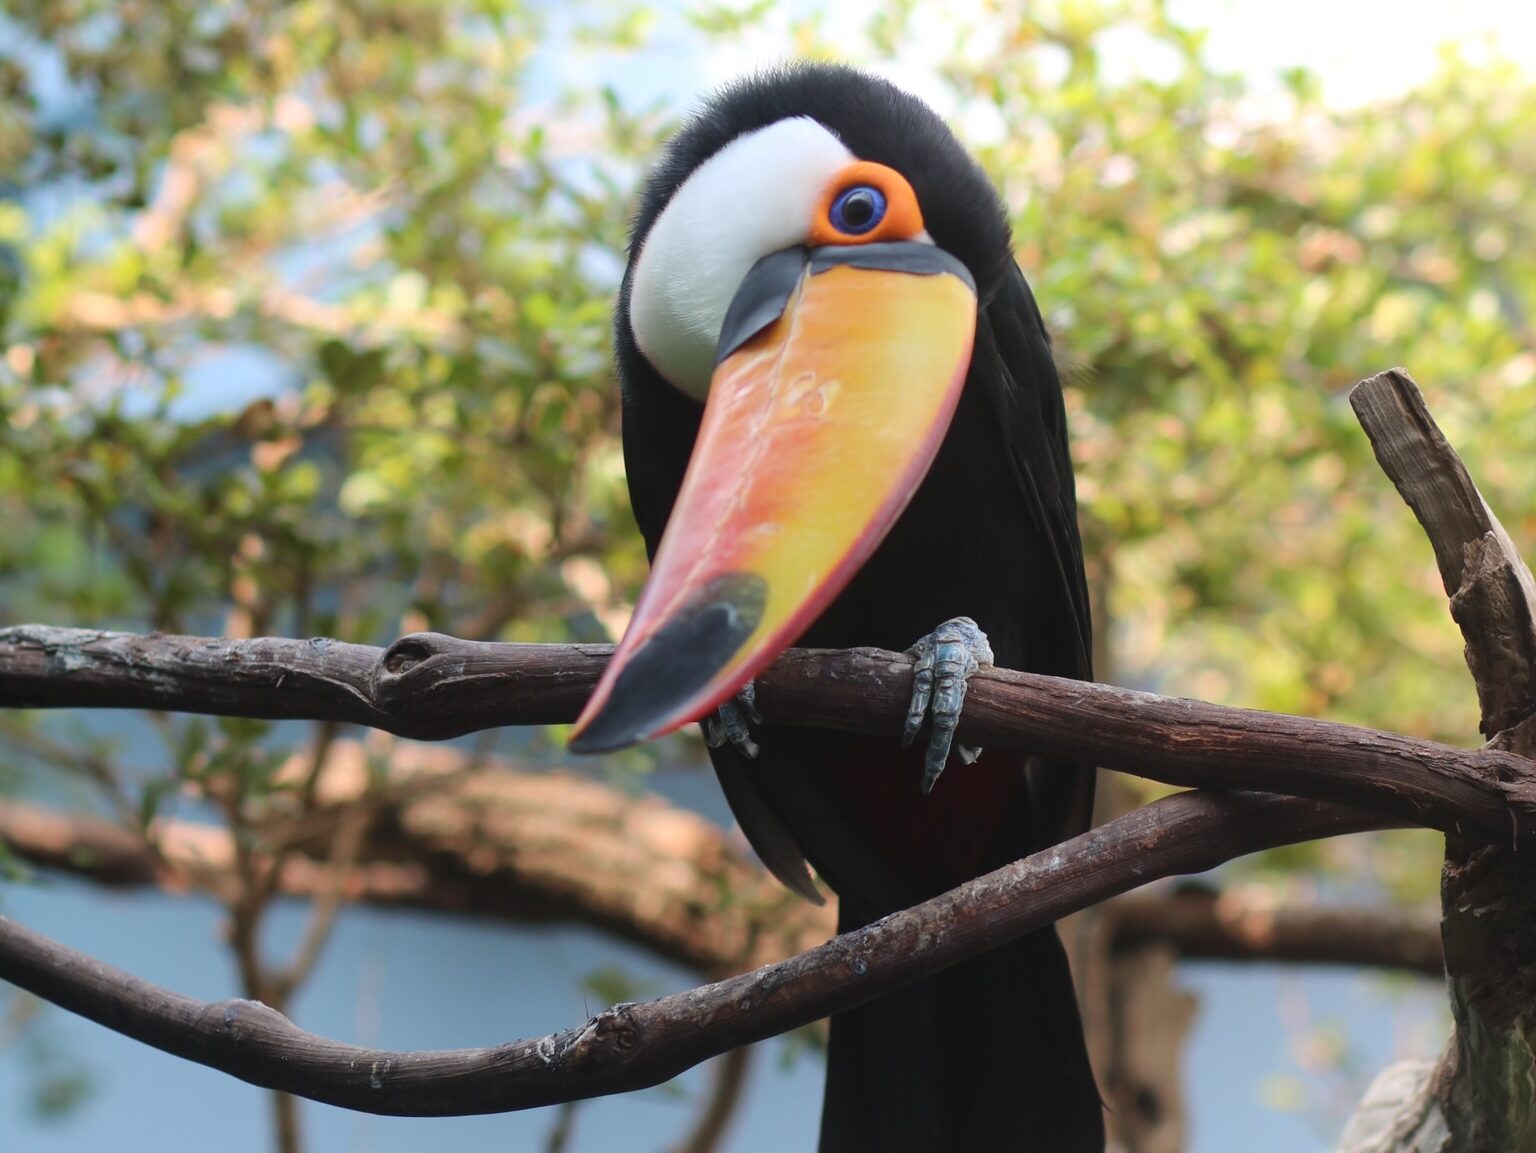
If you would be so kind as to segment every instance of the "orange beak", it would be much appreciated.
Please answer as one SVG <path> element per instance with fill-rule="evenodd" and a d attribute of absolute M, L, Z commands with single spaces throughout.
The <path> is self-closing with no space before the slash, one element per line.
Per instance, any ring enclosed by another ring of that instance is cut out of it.
<path fill-rule="evenodd" d="M 787 251 L 761 261 L 744 282 L 728 314 L 698 438 L 680 491 L 629 628 L 574 730 L 570 746 L 577 752 L 606 751 L 663 735 L 710 712 L 796 640 L 847 584 L 899 517 L 930 467 L 953 415 L 969 365 L 977 313 L 974 285 L 963 265 L 932 245 L 900 243 Z"/>

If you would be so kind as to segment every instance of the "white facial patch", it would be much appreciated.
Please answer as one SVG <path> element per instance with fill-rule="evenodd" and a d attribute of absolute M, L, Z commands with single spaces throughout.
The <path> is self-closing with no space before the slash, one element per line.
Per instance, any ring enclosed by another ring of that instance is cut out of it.
<path fill-rule="evenodd" d="M 808 118 L 786 119 L 737 138 L 695 170 L 679 188 L 652 227 L 637 258 L 631 285 L 629 317 L 640 350 L 666 380 L 700 401 L 707 396 L 718 338 L 730 300 L 750 269 L 761 258 L 806 240 L 823 192 L 839 171 L 855 157 L 827 128 Z"/>

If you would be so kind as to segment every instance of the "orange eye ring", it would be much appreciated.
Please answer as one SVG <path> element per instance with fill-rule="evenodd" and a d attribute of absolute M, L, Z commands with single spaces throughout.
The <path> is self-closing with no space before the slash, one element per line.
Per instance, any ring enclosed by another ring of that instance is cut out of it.
<path fill-rule="evenodd" d="M 864 244 L 912 239 L 924 230 L 923 218 L 911 186 L 897 171 L 884 165 L 867 161 L 855 161 L 841 170 L 823 193 L 809 235 L 811 246 Z M 870 191 L 869 201 L 878 204 L 883 211 L 873 226 L 861 231 L 852 231 L 836 222 L 847 223 L 839 209 L 850 192 Z"/>

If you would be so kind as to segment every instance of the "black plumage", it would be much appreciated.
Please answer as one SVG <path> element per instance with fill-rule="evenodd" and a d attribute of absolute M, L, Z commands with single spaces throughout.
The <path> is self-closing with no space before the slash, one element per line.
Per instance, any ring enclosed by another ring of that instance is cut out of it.
<path fill-rule="evenodd" d="M 693 170 L 739 135 L 789 117 L 808 116 L 832 131 L 857 157 L 893 167 L 911 183 L 933 242 L 965 262 L 976 282 L 980 307 L 973 357 L 956 413 L 928 476 L 878 550 L 799 642 L 813 646 L 905 648 L 947 618 L 969 615 L 988 633 L 998 665 L 1071 677 L 1090 678 L 1090 623 L 1061 390 L 1040 312 L 1012 257 L 1006 211 L 980 169 L 930 108 L 891 85 L 842 67 L 804 66 L 772 72 L 726 89 L 681 130 L 645 186 L 630 245 L 634 254 L 674 192 Z M 1015 1150 L 1063 1153 L 1103 1149 L 1102 1119 L 1064 955 L 1054 930 L 1047 930 L 834 1019 L 823 1122 L 822 1153 Z M 762 755 L 751 762 L 729 746 L 711 755 L 741 825 L 771 868 L 791 886 L 806 889 L 802 854 L 841 896 L 840 929 L 851 929 L 1086 827 L 1092 794 L 1092 772 L 989 754 L 971 767 L 953 761 L 929 798 L 918 793 L 922 753 L 903 753 L 897 742 L 792 729 L 761 732 Z M 630 326 L 626 275 L 616 319 L 616 349 L 622 379 L 625 459 L 635 516 L 654 556 L 697 435 L 702 406 L 665 382 L 640 353 Z"/>

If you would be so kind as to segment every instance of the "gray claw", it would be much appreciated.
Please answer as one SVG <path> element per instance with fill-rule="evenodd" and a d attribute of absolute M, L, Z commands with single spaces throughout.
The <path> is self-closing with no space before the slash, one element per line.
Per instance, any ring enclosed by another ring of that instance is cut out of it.
<path fill-rule="evenodd" d="M 902 737 L 903 746 L 909 746 L 920 730 L 925 716 L 931 712 L 932 722 L 922 785 L 924 794 L 928 793 L 941 775 L 949 756 L 965 697 L 968 678 L 981 667 L 992 666 L 993 654 L 986 634 L 969 617 L 957 617 L 947 621 L 907 651 L 916 658 L 912 697 Z M 982 749 L 963 746 L 954 747 L 963 763 L 972 763 L 980 754 Z"/>
<path fill-rule="evenodd" d="M 708 748 L 719 748 L 728 742 L 749 759 L 756 757 L 760 750 L 750 733 L 749 724 L 761 724 L 762 717 L 755 705 L 755 683 L 749 680 L 733 698 L 722 703 L 713 714 L 702 719 L 701 724 Z"/>
<path fill-rule="evenodd" d="M 754 724 L 762 724 L 763 718 L 755 704 L 755 680 L 748 680 L 736 694 L 735 702 L 745 713 L 748 720 Z"/>

